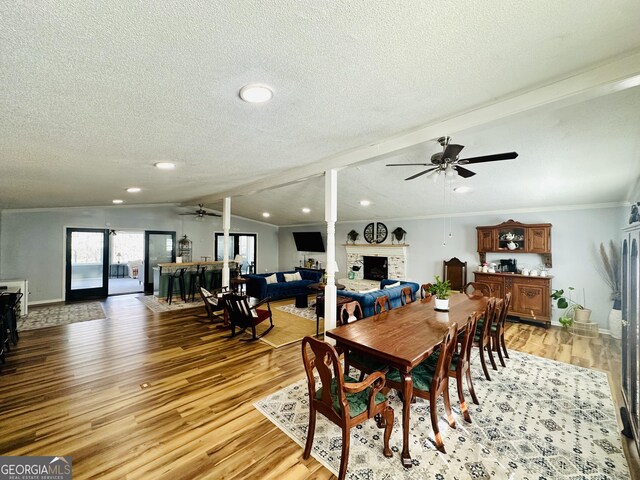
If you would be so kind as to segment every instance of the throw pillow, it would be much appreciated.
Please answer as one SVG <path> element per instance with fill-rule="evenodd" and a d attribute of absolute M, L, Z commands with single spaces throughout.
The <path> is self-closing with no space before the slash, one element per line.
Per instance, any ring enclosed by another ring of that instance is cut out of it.
<path fill-rule="evenodd" d="M 357 292 L 360 293 L 369 293 L 374 292 L 380 289 L 374 288 L 370 288 L 372 289 L 361 290 Z"/>
<path fill-rule="evenodd" d="M 384 288 L 387 289 L 397 287 L 401 285 L 400 281 L 397 282 L 392 284 L 390 284 L 385 286 Z"/>
<path fill-rule="evenodd" d="M 297 272 L 289 274 L 285 273 L 283 275 L 286 283 L 287 282 L 302 280 L 302 278 L 300 272 Z"/>
<path fill-rule="evenodd" d="M 265 277 L 267 285 L 268 284 L 278 283 L 277 278 L 277 276 L 274 272 L 272 275 Z"/>

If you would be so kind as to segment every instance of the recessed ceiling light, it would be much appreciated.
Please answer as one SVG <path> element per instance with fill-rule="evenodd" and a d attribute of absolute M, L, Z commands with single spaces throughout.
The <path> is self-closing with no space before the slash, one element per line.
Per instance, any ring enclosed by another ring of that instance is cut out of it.
<path fill-rule="evenodd" d="M 456 193 L 465 193 L 469 191 L 470 191 L 470 187 L 466 186 L 460 186 L 455 188 L 452 190 Z"/>
<path fill-rule="evenodd" d="M 272 90 L 265 86 L 261 85 L 253 84 L 249 84 L 251 85 L 246 85 L 240 89 L 239 94 L 241 99 L 249 103 L 262 103 L 271 100 L 273 94 Z"/>
<path fill-rule="evenodd" d="M 302 212 L 305 213 L 310 213 L 311 209 L 310 211 L 310 208 L 304 207 L 303 209 L 302 207 Z"/>
<path fill-rule="evenodd" d="M 113 202 L 111 203 L 116 204 L 122 204 L 124 201 L 120 199 L 115 199 L 111 201 Z"/>
<path fill-rule="evenodd" d="M 263 211 L 262 216 L 266 218 L 270 217 L 270 213 L 266 212 L 264 212 Z"/>
<path fill-rule="evenodd" d="M 126 189 L 127 192 L 132 193 L 137 193 L 141 191 L 141 188 L 137 187 L 130 187 Z"/>
<path fill-rule="evenodd" d="M 154 166 L 160 169 L 173 169 L 175 168 L 175 164 L 174 163 L 166 162 L 158 162 L 154 164 Z"/>
<path fill-rule="evenodd" d="M 362 200 L 359 202 L 361 206 L 369 206 L 371 202 L 368 200 Z"/>

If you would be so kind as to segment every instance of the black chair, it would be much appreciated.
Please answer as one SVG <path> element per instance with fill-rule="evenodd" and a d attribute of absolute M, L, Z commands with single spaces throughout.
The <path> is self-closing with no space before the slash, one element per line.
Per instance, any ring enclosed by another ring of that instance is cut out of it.
<path fill-rule="evenodd" d="M 166 301 L 170 304 L 172 303 L 173 295 L 177 279 L 177 284 L 182 301 L 186 302 L 185 282 L 184 277 L 186 268 L 177 268 L 169 277 L 168 289 Z"/>
<path fill-rule="evenodd" d="M 273 327 L 272 314 L 268 297 L 253 306 L 249 305 L 247 296 L 232 293 L 224 296 L 225 305 L 231 325 L 231 334 L 229 338 L 236 337 L 236 327 L 242 332 L 247 328 L 251 328 L 252 332 L 252 337 L 246 341 L 252 341 L 262 337 L 268 333 Z M 270 326 L 258 337 L 256 333 L 256 326 L 260 323 L 269 319 Z M 267 309 L 261 308 L 257 308 L 266 305 Z"/>
<path fill-rule="evenodd" d="M 204 287 L 205 283 L 205 273 L 207 269 L 206 265 L 201 266 L 197 264 L 196 271 L 190 276 L 189 287 L 189 293 L 190 301 L 193 302 L 197 291 L 200 287 Z"/>

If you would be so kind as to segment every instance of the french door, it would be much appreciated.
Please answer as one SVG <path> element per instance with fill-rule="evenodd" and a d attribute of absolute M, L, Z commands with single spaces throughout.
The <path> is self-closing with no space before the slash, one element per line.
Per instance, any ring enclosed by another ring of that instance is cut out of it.
<path fill-rule="evenodd" d="M 228 257 L 231 262 L 238 255 L 242 255 L 243 261 L 241 268 L 241 273 L 255 273 L 257 270 L 257 234 L 235 233 L 229 233 L 229 248 Z M 224 233 L 215 233 L 215 261 L 223 261 L 224 241 Z"/>
<path fill-rule="evenodd" d="M 154 292 L 154 272 L 153 268 L 158 266 L 159 263 L 171 263 L 175 262 L 176 258 L 175 248 L 176 244 L 176 231 L 145 231 L 145 255 L 144 266 L 145 270 L 144 281 L 144 292 L 150 294 Z"/>
<path fill-rule="evenodd" d="M 66 235 L 66 258 L 65 301 L 72 301 L 104 298 L 108 297 L 109 239 L 108 229 L 71 228 L 67 228 Z"/>

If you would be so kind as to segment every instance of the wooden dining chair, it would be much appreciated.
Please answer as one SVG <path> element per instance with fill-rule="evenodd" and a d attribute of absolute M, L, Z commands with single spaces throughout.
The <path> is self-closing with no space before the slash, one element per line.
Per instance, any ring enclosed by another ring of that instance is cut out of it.
<path fill-rule="evenodd" d="M 406 305 L 415 301 L 415 297 L 411 288 L 412 287 L 404 287 L 401 291 L 401 304 L 402 306 Z"/>
<path fill-rule="evenodd" d="M 487 380 L 491 380 L 488 369 L 486 364 L 485 351 L 488 355 L 493 369 L 498 370 L 492 352 L 492 343 L 491 328 L 493 324 L 497 319 L 500 314 L 503 303 L 503 299 L 498 299 L 491 297 L 488 301 L 483 316 L 478 322 L 478 330 L 474 338 L 473 346 L 479 349 L 481 365 L 484 373 Z"/>
<path fill-rule="evenodd" d="M 272 313 L 271 311 L 268 297 L 253 306 L 249 305 L 247 296 L 239 294 L 229 294 L 224 296 L 225 304 L 231 327 L 231 334 L 229 338 L 236 336 L 236 328 L 240 329 L 239 334 L 247 328 L 251 328 L 252 332 L 252 337 L 243 341 L 254 341 L 266 335 L 273 327 Z M 259 336 L 256 335 L 256 326 L 260 323 L 267 320 L 271 323 L 268 329 Z M 257 308 L 266 305 L 267 309 L 261 308 Z"/>
<path fill-rule="evenodd" d="M 432 295 L 430 292 L 432 285 L 431 283 L 421 284 L 420 292 L 421 298 L 429 300 L 430 299 Z"/>
<path fill-rule="evenodd" d="M 374 304 L 374 314 L 378 314 L 392 309 L 389 298 L 387 295 L 382 295 L 384 296 L 377 297 Z"/>
<path fill-rule="evenodd" d="M 438 398 L 442 395 L 448 422 L 451 428 L 455 428 L 455 421 L 451 409 L 448 385 L 449 371 L 456 345 L 457 329 L 457 323 L 449 327 L 440 344 L 440 353 L 434 368 L 428 367 L 424 362 L 416 367 L 410 372 L 413 383 L 413 392 L 414 396 L 428 400 L 429 404 L 432 427 L 435 437 L 436 446 L 442 453 L 446 453 L 438 425 L 437 407 L 436 403 Z M 386 375 L 386 393 L 390 387 L 402 393 L 403 383 L 402 374 L 396 369 L 391 369 Z M 405 403 L 413 400 L 404 398 Z"/>
<path fill-rule="evenodd" d="M 503 358 L 509 358 L 506 347 L 504 335 L 505 333 L 505 325 L 512 296 L 512 292 L 508 292 L 503 299 L 503 305 L 498 319 L 491 327 L 492 346 L 493 350 L 497 352 L 500 362 L 503 367 L 507 367 Z M 504 351 L 504 357 L 503 356 Z"/>
<path fill-rule="evenodd" d="M 350 323 L 359 319 L 363 318 L 363 314 L 361 306 L 359 302 L 354 300 L 350 302 L 343 304 L 340 310 L 339 320 L 342 325 Z"/>
<path fill-rule="evenodd" d="M 343 480 L 346 474 L 350 442 L 350 428 L 377 416 L 377 426 L 384 429 L 384 440 L 383 453 L 385 457 L 393 457 L 389 443 L 394 421 L 394 413 L 386 397 L 381 391 L 385 385 L 384 373 L 379 372 L 372 374 L 363 383 L 343 374 L 337 351 L 329 344 L 308 336 L 302 340 L 302 356 L 308 384 L 309 400 L 309 424 L 303 458 L 308 459 L 311 453 L 315 433 L 316 413 L 319 412 L 342 429 L 342 451 L 338 479 Z M 317 389 L 315 372 L 317 372 L 320 385 Z"/>
<path fill-rule="evenodd" d="M 477 327 L 478 320 L 481 316 L 482 312 L 474 313 L 469 316 L 466 325 L 458 333 L 458 339 L 461 343 L 459 352 L 454 349 L 449 370 L 449 378 L 456 378 L 456 385 L 461 409 L 464 418 L 466 422 L 471 423 L 471 419 L 463 393 L 462 382 L 463 376 L 465 379 L 474 404 L 480 404 L 475 392 L 472 380 L 470 365 L 471 352 Z M 425 364 L 428 368 L 435 369 L 439 358 L 440 350 L 425 361 Z"/>
<path fill-rule="evenodd" d="M 479 298 L 483 296 L 491 297 L 491 288 L 489 285 L 477 282 L 469 282 L 463 287 L 463 292 L 470 298 Z"/>
<path fill-rule="evenodd" d="M 454 257 L 447 261 L 443 261 L 443 281 L 449 280 L 451 286 L 451 290 L 462 291 L 467 282 L 466 280 L 467 276 L 467 262 L 463 262 L 456 257 Z"/>

